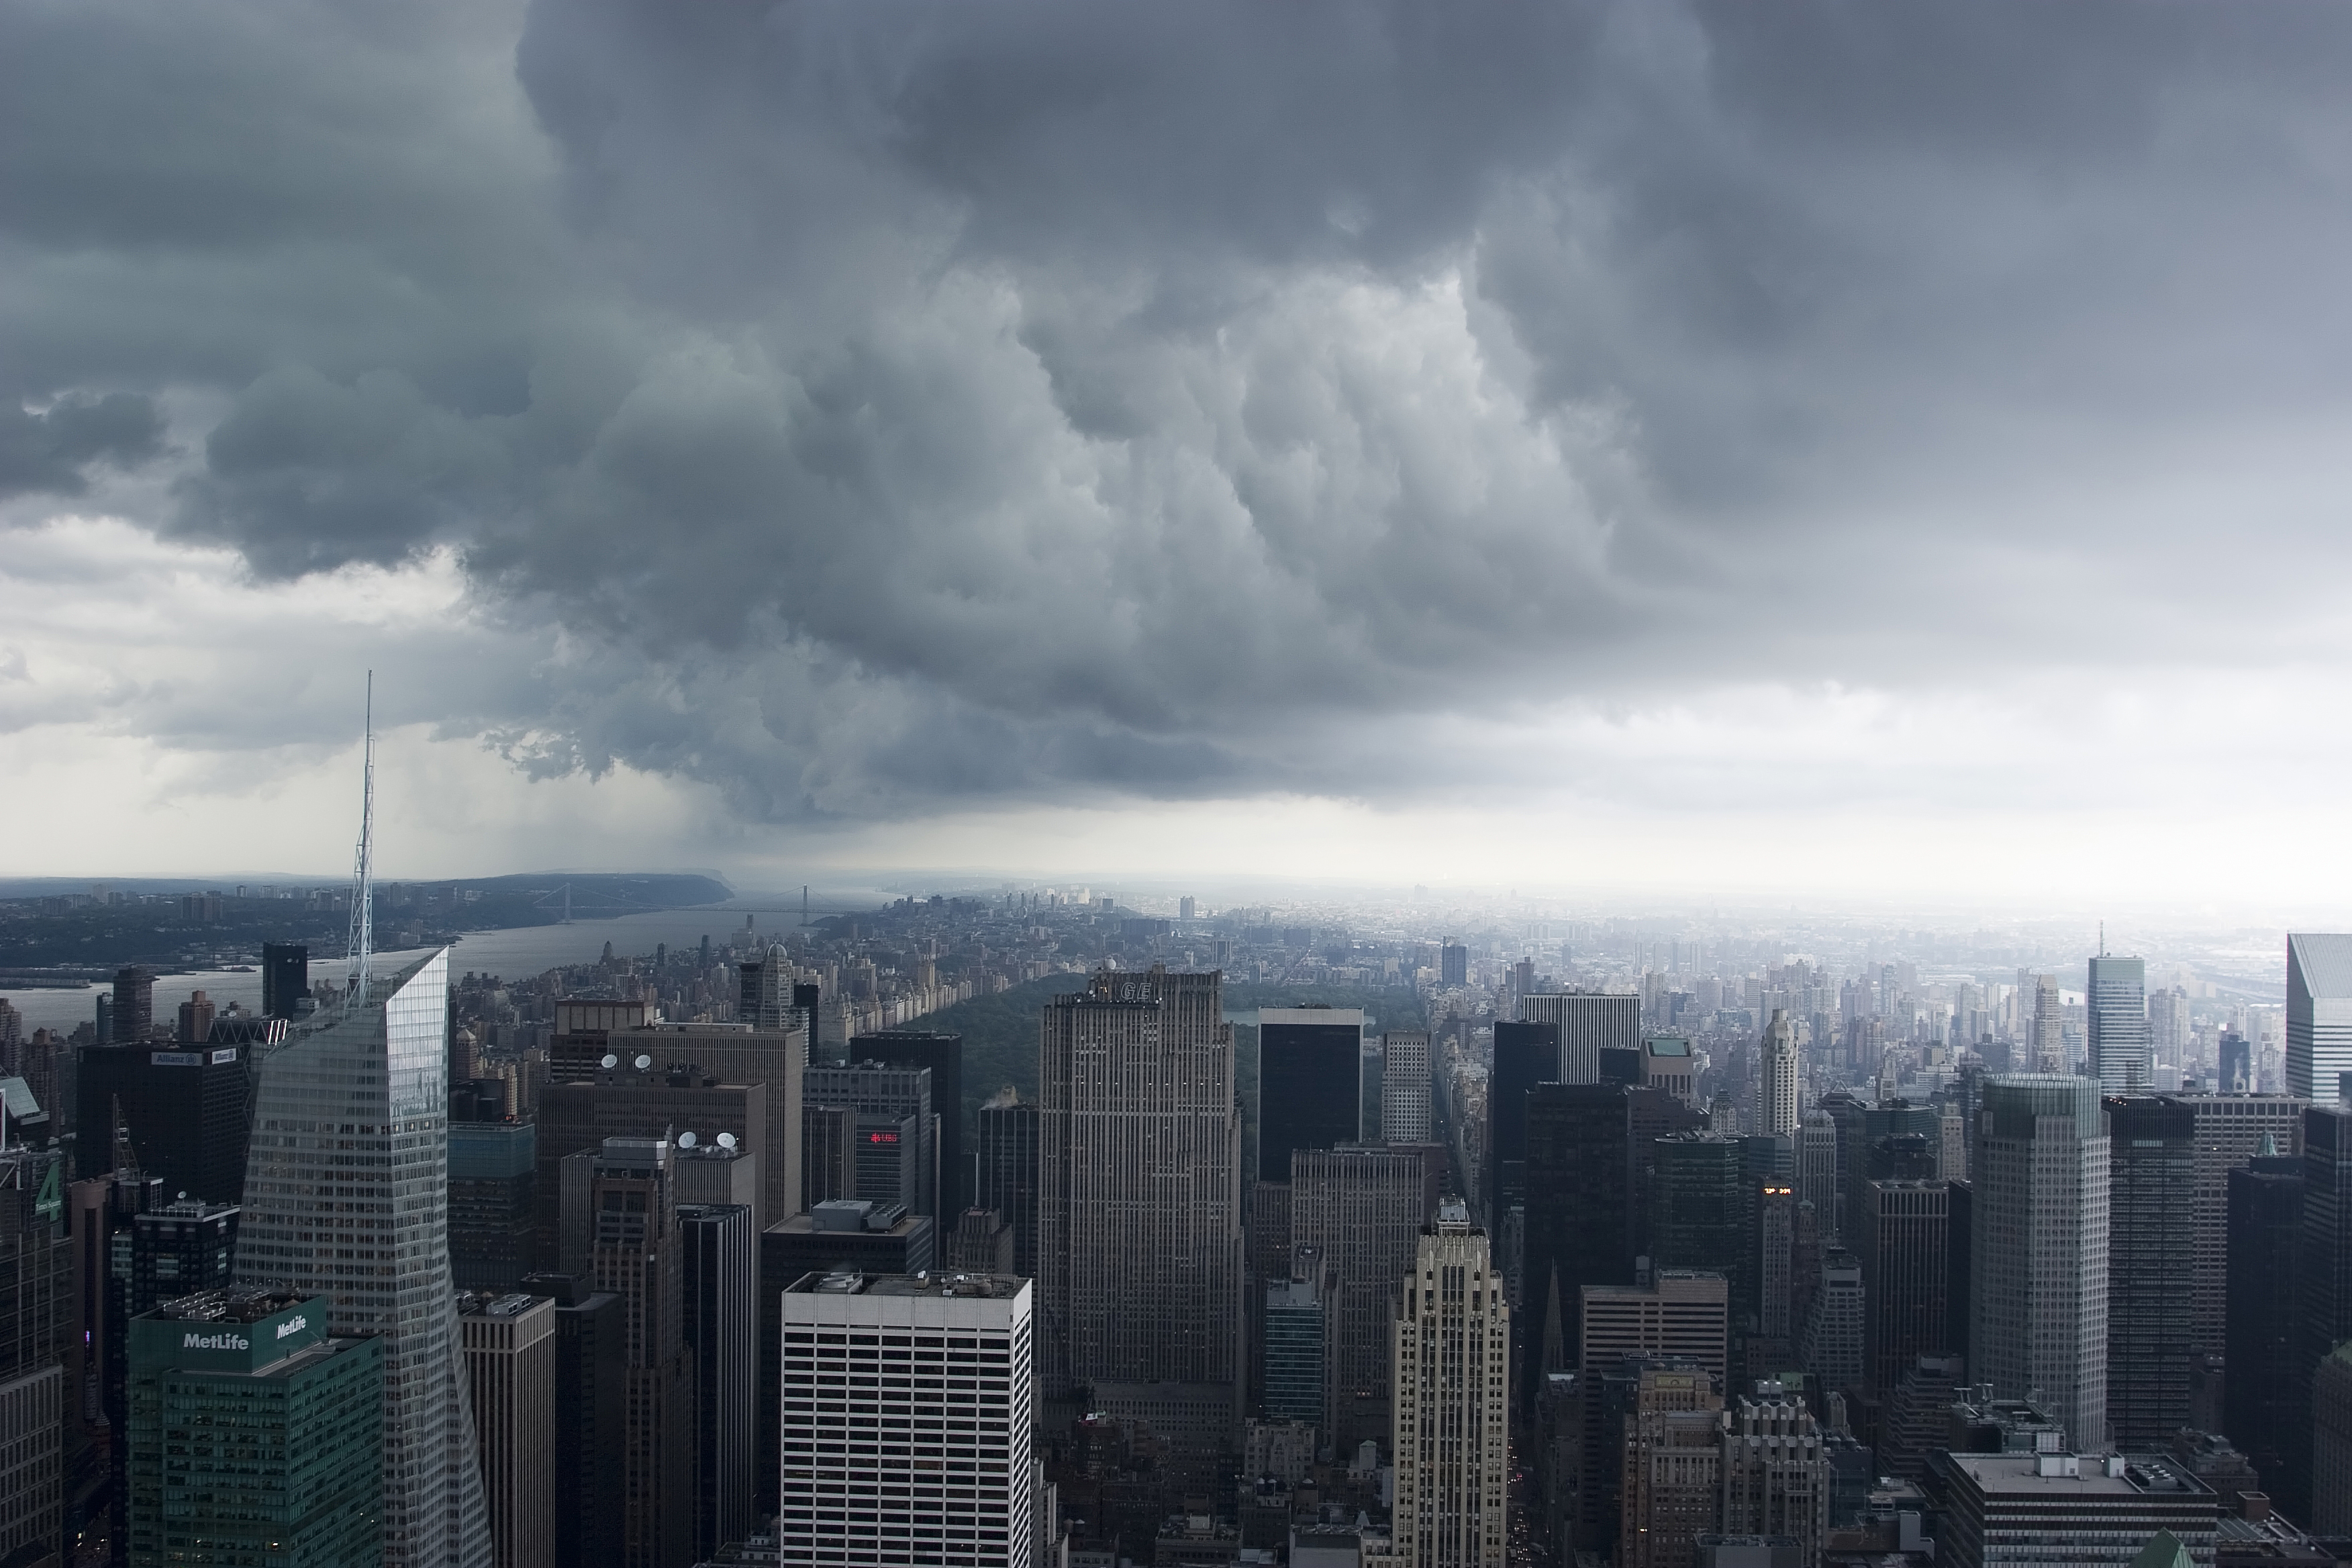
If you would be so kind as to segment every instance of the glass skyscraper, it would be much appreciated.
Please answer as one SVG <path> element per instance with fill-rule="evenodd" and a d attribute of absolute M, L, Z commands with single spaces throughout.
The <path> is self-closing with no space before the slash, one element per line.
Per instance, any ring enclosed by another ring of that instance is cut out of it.
<path fill-rule="evenodd" d="M 491 1552 L 447 1249 L 446 949 L 370 984 L 367 994 L 298 1026 L 260 1068 L 235 1267 L 238 1284 L 326 1297 L 331 1303 L 331 1331 L 383 1341 L 383 1561 L 388 1568 L 490 1568 Z"/>
<path fill-rule="evenodd" d="M 2103 1093 L 2118 1094 L 2143 1092 L 2149 1085 L 2151 1038 L 2147 1009 L 2145 961 L 2139 958 L 2100 955 L 2088 960 L 2087 1050 L 2091 1076 L 2097 1078 Z"/>
<path fill-rule="evenodd" d="M 2352 934 L 2294 933 L 2289 935 L 2285 1070 L 2287 1093 L 2329 1104 L 2340 1096 L 2339 1074 L 2352 1070 Z"/>

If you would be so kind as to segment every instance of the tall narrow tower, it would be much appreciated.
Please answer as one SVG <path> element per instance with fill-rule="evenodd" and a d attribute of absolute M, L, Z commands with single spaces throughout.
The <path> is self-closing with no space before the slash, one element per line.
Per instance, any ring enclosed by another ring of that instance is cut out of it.
<path fill-rule="evenodd" d="M 1798 1077 L 1799 1062 L 1794 1029 L 1784 1009 L 1775 1008 L 1763 1035 L 1758 1079 L 1756 1132 L 1761 1135 L 1794 1138 L 1800 1128 Z"/>
<path fill-rule="evenodd" d="M 2098 1079 L 2104 1094 L 2140 1093 L 2148 1086 L 2151 1040 L 2147 1005 L 2144 959 L 2101 954 L 2089 959 L 2086 1017 L 2086 1041 L 2091 1074 Z"/>
<path fill-rule="evenodd" d="M 1395 1481 L 1392 1562 L 1413 1568 L 1497 1568 L 1507 1562 L 1508 1458 L 1509 1309 L 1484 1234 L 1473 1227 L 1460 1200 L 1447 1200 L 1420 1239 L 1413 1268 L 1404 1279 L 1395 1323 L 1393 1449 Z"/>
<path fill-rule="evenodd" d="M 2005 1400 L 2040 1396 L 2078 1452 L 2101 1452 L 2107 1441 L 2106 1387 L 2109 1245 L 2109 1143 L 2096 1084 L 2084 1077 L 2038 1074 L 2001 1076 L 1988 1080 L 1979 1118 L 1971 1205 L 1971 1371 Z"/>
<path fill-rule="evenodd" d="M 371 973 L 367 911 L 372 895 L 372 724 L 355 879 L 350 982 L 341 1005 L 296 1024 L 282 1044 L 262 1050 L 234 1267 L 237 1284 L 329 1298 L 333 1333 L 375 1336 L 384 1341 L 383 1517 L 386 1568 L 490 1568 L 491 1550 L 447 1247 L 447 952 L 445 948 L 384 978 Z"/>
<path fill-rule="evenodd" d="M 1122 1414 L 1131 1401 L 1152 1401 L 1150 1412 L 1184 1464 L 1198 1459 L 1213 1468 L 1236 1426 L 1242 1350 L 1241 1132 L 1232 1026 L 1223 1020 L 1217 973 L 1170 973 L 1157 966 L 1146 973 L 1098 972 L 1084 992 L 1057 996 L 1045 1007 L 1041 1028 L 1038 1271 L 1045 1325 L 1042 1373 L 1053 1398 L 1090 1386 L 1094 1407 Z"/>

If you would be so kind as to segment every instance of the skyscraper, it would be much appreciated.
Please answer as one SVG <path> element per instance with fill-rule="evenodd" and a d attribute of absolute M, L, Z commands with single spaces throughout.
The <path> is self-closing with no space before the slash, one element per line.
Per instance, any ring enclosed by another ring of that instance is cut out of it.
<path fill-rule="evenodd" d="M 459 1297 L 461 1338 L 467 1371 L 496 1568 L 555 1568 L 557 1306 L 548 1298 L 517 1291 L 496 1294 L 469 1293 Z"/>
<path fill-rule="evenodd" d="M 1542 1329 L 1558 1310 L 1564 1346 L 1579 1343 L 1581 1290 L 1588 1286 L 1633 1284 L 1634 1214 L 1627 1093 L 1622 1086 L 1543 1084 L 1526 1094 L 1525 1131 L 1527 1195 L 1524 1252 L 1514 1349 L 1515 1395 L 1528 1408 L 1540 1381 Z"/>
<path fill-rule="evenodd" d="M 1267 1419 L 1297 1421 L 1328 1434 L 1331 1389 L 1330 1322 L 1331 1294 L 1320 1279 L 1296 1278 L 1266 1287 L 1264 1321 L 1265 1343 L 1262 1404 Z M 1318 1277 L 1324 1270 L 1310 1256 L 1308 1265 Z"/>
<path fill-rule="evenodd" d="M 285 942 L 264 942 L 262 955 L 263 1012 L 268 1017 L 292 1021 L 307 1010 L 301 1005 L 310 995 L 308 973 L 309 952 L 306 944 Z"/>
<path fill-rule="evenodd" d="M 2308 1100 L 2333 1103 L 2338 1097 L 2338 1074 L 2352 1069 L 2352 934 L 2294 933 L 2288 937 L 2285 1075 L 2288 1093 Z"/>
<path fill-rule="evenodd" d="M 851 1039 L 848 1058 L 877 1060 L 890 1068 L 928 1069 L 933 1124 L 929 1138 L 938 1195 L 935 1208 L 927 1209 L 946 1225 L 972 1201 L 969 1194 L 972 1178 L 963 1130 L 962 1037 L 958 1034 L 916 1029 L 889 1029 Z"/>
<path fill-rule="evenodd" d="M 1045 1007 L 1041 1034 L 1039 1282 L 1045 1320 L 1043 1376 L 1053 1397 L 1091 1384 L 1099 1408 L 1111 1408 L 1104 1385 L 1177 1384 L 1192 1408 L 1226 1407 L 1225 1427 L 1237 1424 L 1236 1385 L 1242 1374 L 1243 1243 L 1240 1205 L 1240 1128 L 1232 1027 L 1222 1020 L 1220 976 L 1214 973 L 1171 973 L 1157 966 L 1146 973 L 1097 972 L 1084 991 L 1056 997 Z M 1225 1439 L 1202 1431 L 1183 1441 L 1221 1447 Z M 1344 1082 L 1351 1085 L 1355 1051 L 1349 1048 Z"/>
<path fill-rule="evenodd" d="M 2076 1451 L 2098 1452 L 2107 1440 L 2105 1371 L 2107 1317 L 2109 1143 L 2095 1081 L 2068 1075 L 1998 1076 L 1987 1081 L 1979 1119 L 1972 1184 L 1971 1343 L 1974 1375 L 2002 1398 L 2040 1397 L 2061 1422 Z"/>
<path fill-rule="evenodd" d="M 943 1280 L 845 1273 L 804 1276 L 781 1293 L 782 1359 L 779 1388 L 761 1391 L 761 1401 L 782 1404 L 782 1505 L 776 1529 L 781 1562 L 877 1568 L 930 1562 L 991 1568 L 1028 1568 L 1033 1559 L 1034 1288 L 1030 1281 L 992 1277 Z M 828 1396 L 845 1382 L 861 1387 L 854 1413 Z"/>
<path fill-rule="evenodd" d="M 782 946 L 772 944 L 757 959 L 739 965 L 740 982 L 736 1013 L 737 1021 L 759 1029 L 783 1030 L 793 1026 L 795 968 Z"/>
<path fill-rule="evenodd" d="M 2143 958 L 2101 955 L 2090 958 L 2086 997 L 2087 1039 L 2090 1075 L 2097 1079 L 2104 1093 L 2114 1095 L 2141 1091 L 2149 1085 L 2150 1041 Z"/>
<path fill-rule="evenodd" d="M 1794 1139 L 1800 1128 L 1799 1062 L 1794 1026 L 1784 1009 L 1775 1008 L 1763 1034 L 1759 1053 L 1755 1132 Z"/>
<path fill-rule="evenodd" d="M 1588 1396 L 1582 1399 L 1577 1534 L 1580 1542 L 1595 1550 L 1619 1540 L 1622 1450 L 1610 1439 L 1608 1401 L 1591 1395 L 1608 1381 L 1623 1376 L 1628 1363 L 1661 1363 L 1697 1371 L 1713 1389 L 1722 1387 L 1727 1372 L 1727 1335 L 1726 1287 L 1719 1275 L 1671 1270 L 1655 1274 L 1645 1286 L 1586 1285 L 1580 1291 L 1574 1369 Z"/>
<path fill-rule="evenodd" d="M 1727 1535 L 1785 1537 L 1797 1544 L 1801 1562 L 1817 1561 L 1831 1522 L 1832 1465 L 1822 1444 L 1819 1424 L 1803 1401 L 1773 1381 L 1757 1382 L 1753 1394 L 1740 1396 L 1728 1410 L 1723 1436 L 1723 1488 L 1720 1529 Z"/>
<path fill-rule="evenodd" d="M 719 1133 L 729 1134 L 759 1163 L 762 1200 L 757 1216 L 763 1224 L 774 1218 L 763 1205 L 778 1191 L 768 1168 L 783 1142 L 767 1118 L 775 1102 L 763 1084 L 722 1081 L 696 1064 L 664 1065 L 642 1051 L 649 1066 L 639 1069 L 635 1058 L 598 1071 L 593 1080 L 551 1083 L 542 1093 L 535 1131 L 537 1254 L 541 1266 L 553 1270 L 562 1264 L 563 1194 L 559 1173 L 565 1158 L 599 1150 L 607 1137 L 659 1138 L 667 1132 L 694 1132 L 699 1141 L 715 1142 Z"/>
<path fill-rule="evenodd" d="M 1898 1379 L 1924 1355 L 1938 1355 L 1948 1350 L 1948 1184 L 1940 1181 L 1896 1179 L 1865 1183 L 1860 1215 L 1849 1241 L 1861 1266 L 1864 1279 L 1865 1383 L 1881 1398 L 1891 1395 Z"/>
<path fill-rule="evenodd" d="M 143 1045 L 89 1046 L 79 1049 L 76 1090 L 79 1105 L 76 1174 L 83 1180 L 105 1174 L 112 1168 L 117 1112 L 143 1173 L 163 1179 L 168 1197 L 181 1193 L 223 1204 L 237 1202 L 247 1175 L 250 1079 L 246 1047 L 234 1045 L 191 1047 Z"/>
<path fill-rule="evenodd" d="M 0 1436 L 8 1445 L 0 1450 L 0 1560 L 52 1561 L 64 1543 L 63 1439 L 68 1395 L 65 1360 L 73 1316 L 72 1251 L 63 1226 L 62 1161 L 55 1152 L 20 1149 L 0 1153 Z"/>
<path fill-rule="evenodd" d="M 2195 1258 L 2197 1238 L 2196 1117 L 2190 1102 L 2175 1097 L 2134 1095 L 2105 1099 L 2111 1144 L 2106 1382 L 2108 1428 L 2114 1442 L 2126 1452 L 2154 1451 L 2189 1421 L 2189 1383 L 2197 1352 L 2195 1321 L 2183 1298 L 2184 1264 Z"/>
<path fill-rule="evenodd" d="M 339 1006 L 296 1026 L 260 1068 L 235 1265 L 238 1284 L 330 1299 L 332 1332 L 382 1338 L 384 1357 L 383 1477 L 384 1560 L 389 1568 L 489 1568 L 490 1552 L 446 1242 L 447 1140 L 445 1035 L 447 1015 L 447 954 L 445 949 L 369 983 Z"/>
<path fill-rule="evenodd" d="M 153 1023 L 152 1008 L 153 972 L 142 964 L 120 968 L 113 980 L 110 1041 L 115 1044 L 133 1045 L 145 1043 Z"/>
<path fill-rule="evenodd" d="M 910 1211 L 938 1216 L 932 1085 L 929 1069 L 918 1067 L 891 1067 L 868 1059 L 852 1065 L 813 1068 L 803 1081 L 805 1108 L 836 1108 L 853 1114 L 852 1162 L 856 1191 L 841 1194 L 906 1205 Z"/>
<path fill-rule="evenodd" d="M 1361 1139 L 1360 1071 L 1364 1017 L 1359 1008 L 1260 1008 L 1258 1016 L 1259 1135 L 1257 1181 L 1274 1183 L 1288 1181 L 1292 1152 L 1332 1148 Z"/>
<path fill-rule="evenodd" d="M 627 1332 L 624 1303 L 614 1292 L 589 1290 L 573 1277 L 550 1273 L 530 1277 L 527 1288 L 551 1294 L 555 1305 L 554 1561 L 566 1565 L 609 1560 L 621 1536 Z"/>
<path fill-rule="evenodd" d="M 507 1292 L 516 1289 L 523 1276 L 536 1270 L 535 1152 L 533 1122 L 499 1121 L 451 1122 L 449 1133 L 448 1238 L 454 1282 L 461 1290 Z"/>
<path fill-rule="evenodd" d="M 2227 1174 L 2226 1326 L 2223 1431 L 2254 1467 L 2290 1517 L 2309 1517 L 2299 1479 L 2305 1470 L 2293 1459 L 2297 1375 L 2302 1364 L 2296 1342 L 2301 1303 L 2297 1268 L 2302 1240 L 2303 1159 L 2270 1152 Z"/>
<path fill-rule="evenodd" d="M 1722 1509 L 1722 1400 L 1707 1373 L 1685 1368 L 1645 1367 L 1637 1372 L 1632 1407 L 1626 1414 L 1622 1462 L 1622 1516 L 1615 1560 L 1621 1568 L 1687 1568 L 1695 1562 L 1697 1538 L 1718 1528 Z"/>
<path fill-rule="evenodd" d="M 329 1301 L 281 1292 L 215 1292 L 177 1300 L 133 1319 L 129 1326 L 128 1561 L 135 1568 L 189 1563 L 299 1563 L 306 1568 L 371 1568 L 383 1561 L 384 1474 L 376 1458 L 385 1416 L 383 1337 L 329 1336 Z"/>
<path fill-rule="evenodd" d="M 1328 1414 L 1331 1441 L 1341 1449 L 1388 1435 L 1391 1417 L 1389 1381 L 1394 1282 L 1411 1268 L 1426 1213 L 1424 1193 L 1431 1175 L 1421 1150 L 1399 1147 L 1297 1151 L 1291 1162 L 1290 1255 L 1311 1252 L 1332 1284 L 1329 1331 L 1337 1406 Z"/>
<path fill-rule="evenodd" d="M 1487 1141 L 1486 1216 L 1491 1234 L 1500 1234 L 1508 1210 L 1524 1203 L 1528 1128 L 1527 1096 L 1537 1085 L 1560 1082 L 1559 1023 L 1497 1021 L 1493 1026 L 1493 1062 L 1487 1098 L 1489 1126 Z M 1507 1257 L 1502 1261 L 1507 1272 L 1514 1261 Z"/>
<path fill-rule="evenodd" d="M 760 1399 L 756 1243 L 750 1207 L 743 1204 L 681 1205 L 677 1212 L 683 1252 L 684 1332 L 695 1391 L 696 1445 L 695 1559 L 713 1560 L 722 1546 L 744 1540 L 754 1525 L 757 1404 Z"/>
<path fill-rule="evenodd" d="M 1465 945 L 1448 943 L 1441 946 L 1440 984 L 1444 986 L 1460 987 L 1467 984 L 1468 964 L 1468 952 Z"/>
<path fill-rule="evenodd" d="M 1038 1109 L 1034 1102 L 1022 1101 L 1017 1090 L 1008 1086 L 982 1104 L 975 1120 L 976 1174 L 975 1205 L 998 1213 L 1013 1229 L 1014 1256 L 1013 1272 L 1018 1278 L 1036 1278 L 1039 1165 Z"/>
<path fill-rule="evenodd" d="M 1549 1022 L 1558 1026 L 1559 1046 L 1559 1083 L 1593 1083 L 1601 1081 L 1601 1052 L 1604 1049 L 1638 1050 L 1641 1044 L 1640 1017 L 1641 999 L 1638 995 L 1591 993 L 1522 995 L 1518 1002 L 1518 1016 L 1522 1022 Z"/>
<path fill-rule="evenodd" d="M 1394 1560 L 1419 1568 L 1499 1568 L 1507 1562 L 1509 1403 L 1509 1310 L 1484 1235 L 1471 1225 L 1465 1205 L 1449 1200 L 1419 1240 L 1412 1266 L 1402 1278 L 1402 1309 L 1395 1317 L 1391 1382 L 1396 1391 L 1391 1447 L 1395 1468 Z"/>
<path fill-rule="evenodd" d="M 695 1432 L 693 1376 L 685 1340 L 684 1254 L 672 1169 L 673 1147 L 667 1138 L 610 1138 L 597 1152 L 590 1197 L 593 1217 L 589 1268 L 593 1287 L 622 1298 L 626 1352 L 621 1527 L 617 1568 L 683 1568 L 693 1560 Z"/>
<path fill-rule="evenodd" d="M 1429 1034 L 1425 1031 L 1389 1031 L 1382 1035 L 1383 1071 L 1381 1091 L 1379 1136 L 1381 1141 L 1393 1143 L 1422 1143 L 1433 1140 L 1433 1084 Z"/>
<path fill-rule="evenodd" d="M 2300 1233 L 2295 1281 L 2299 1294 L 2296 1331 L 2296 1363 L 2289 1384 L 2293 1406 L 2287 1435 L 2287 1481 L 2281 1492 L 2302 1500 L 2307 1511 L 2317 1504 L 2315 1480 L 2310 1469 L 2314 1412 L 2311 1388 L 2320 1364 L 2340 1343 L 2352 1337 L 2352 1107 L 2322 1104 L 2305 1110 Z"/>

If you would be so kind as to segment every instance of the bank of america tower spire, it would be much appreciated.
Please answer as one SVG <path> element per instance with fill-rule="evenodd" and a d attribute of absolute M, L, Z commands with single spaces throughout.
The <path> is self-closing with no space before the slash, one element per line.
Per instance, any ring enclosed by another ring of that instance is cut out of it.
<path fill-rule="evenodd" d="M 384 1342 L 383 1506 L 386 1568 L 491 1568 L 491 1552 L 447 1251 L 447 950 L 442 950 L 379 978 L 371 961 L 373 746 L 371 690 L 347 988 L 340 1005 L 299 1024 L 260 1063 L 235 1265 L 237 1283 L 330 1298 L 332 1332 L 378 1337 Z"/>

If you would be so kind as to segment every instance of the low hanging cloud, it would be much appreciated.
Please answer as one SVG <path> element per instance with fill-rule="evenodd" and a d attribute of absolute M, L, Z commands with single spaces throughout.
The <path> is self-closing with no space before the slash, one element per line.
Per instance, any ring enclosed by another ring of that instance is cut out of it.
<path fill-rule="evenodd" d="M 1333 792 L 1402 799 L 1570 773 L 1607 794 L 1608 748 L 1574 738 L 1613 714 L 1755 687 L 1954 693 L 2063 668 L 2086 679 L 2338 654 L 2348 384 L 2352 17 L 2331 8 L 1582 5 L 1132 7 L 564 3 L 372 7 L 58 3 L 1 16 L 0 493 L 17 524 L 106 509 L 183 544 L 228 547 L 265 583 L 432 560 L 462 572 L 469 659 L 429 661 L 420 710 L 541 776 L 621 765 L 709 783 L 748 821 L 891 818 L 974 802 Z M 1557 732 L 1541 767 L 1420 742 L 1467 733 Z"/>

